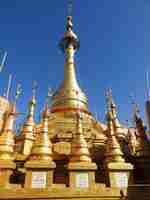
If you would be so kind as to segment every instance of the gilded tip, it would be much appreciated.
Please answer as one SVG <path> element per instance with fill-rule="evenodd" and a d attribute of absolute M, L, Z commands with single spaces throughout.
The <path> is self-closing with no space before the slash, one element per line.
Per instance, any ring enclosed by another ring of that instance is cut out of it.
<path fill-rule="evenodd" d="M 66 26 L 68 31 L 69 30 L 71 29 L 72 30 L 73 25 L 72 20 L 72 16 L 67 16 L 67 26 Z"/>
<path fill-rule="evenodd" d="M 49 111 L 48 104 L 46 104 L 43 112 L 42 115 L 43 118 L 48 118 L 49 116 Z"/>

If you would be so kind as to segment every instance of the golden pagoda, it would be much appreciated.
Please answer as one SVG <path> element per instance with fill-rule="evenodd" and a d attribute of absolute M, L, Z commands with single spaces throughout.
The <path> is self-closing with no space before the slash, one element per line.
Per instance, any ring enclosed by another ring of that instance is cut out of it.
<path fill-rule="evenodd" d="M 76 77 L 75 60 L 75 53 L 80 49 L 80 44 L 78 36 L 74 33 L 72 16 L 67 16 L 66 29 L 59 43 L 59 46 L 65 56 L 64 73 L 64 78 L 61 84 L 52 96 L 51 102 L 51 106 L 45 105 L 40 120 L 37 122 L 33 119 L 37 111 L 35 109 L 38 99 L 35 95 L 35 87 L 33 93 L 28 105 L 28 113 L 26 118 L 22 125 L 17 136 L 13 127 L 16 116 L 16 104 L 12 104 L 4 97 L 0 97 L 0 192 L 1 194 L 0 199 L 56 199 L 69 200 L 73 199 L 106 200 L 134 200 L 134 193 L 144 191 L 150 180 L 149 172 L 150 162 L 150 147 L 149 130 L 147 131 L 138 112 L 134 112 L 134 127 L 128 127 L 119 121 L 119 112 L 113 99 L 111 90 L 107 90 L 107 110 L 106 121 L 104 124 L 93 116 L 88 107 L 88 99 L 80 87 Z M 148 99 L 146 106 L 148 124 L 150 124 L 150 104 Z M 139 187 L 143 189 L 138 190 Z"/>

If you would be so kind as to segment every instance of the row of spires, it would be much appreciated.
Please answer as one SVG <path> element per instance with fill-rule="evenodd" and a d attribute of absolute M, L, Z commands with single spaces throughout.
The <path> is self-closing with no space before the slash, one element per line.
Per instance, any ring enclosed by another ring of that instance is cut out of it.
<path fill-rule="evenodd" d="M 36 104 L 35 96 L 33 95 L 29 103 L 28 114 L 21 131 L 20 135 L 24 140 L 24 146 L 22 150 L 21 154 L 25 154 L 24 149 L 27 144 L 29 151 L 25 153 L 33 160 L 36 156 L 46 159 L 50 158 L 52 154 L 52 145 L 48 133 L 48 121 L 50 113 L 47 103 L 42 114 L 41 120 L 41 124 L 40 133 L 36 134 L 34 119 L 35 106 Z M 107 162 L 111 161 L 116 162 L 116 161 L 120 162 L 124 162 L 123 154 L 121 150 L 120 145 L 116 137 L 116 129 L 117 127 L 116 118 L 117 120 L 116 113 L 114 110 L 114 103 L 110 97 L 108 101 L 107 120 L 107 125 L 108 139 L 106 147 L 106 158 Z M 18 114 L 16 111 L 16 103 L 12 104 L 8 114 L 7 114 L 4 126 L 0 138 L 0 145 L 1 159 L 14 159 L 14 147 L 15 143 L 14 141 L 15 135 L 13 127 L 16 116 Z M 82 125 L 82 115 L 79 111 L 76 114 L 77 121 L 76 134 L 73 136 L 71 148 L 71 162 L 80 162 L 84 161 L 91 162 L 91 159 L 87 143 L 84 137 Z M 142 142 L 146 140 L 142 138 L 145 138 L 145 133 L 143 127 L 143 123 L 141 119 L 136 116 L 136 120 L 137 128 L 141 135 L 140 140 L 141 138 L 141 146 L 144 146 Z M 29 139 L 34 145 L 29 148 L 29 143 L 25 144 Z"/>

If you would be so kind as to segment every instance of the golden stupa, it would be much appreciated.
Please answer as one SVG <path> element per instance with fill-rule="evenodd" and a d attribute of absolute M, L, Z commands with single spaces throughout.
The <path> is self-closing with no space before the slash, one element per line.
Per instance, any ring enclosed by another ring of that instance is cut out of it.
<path fill-rule="evenodd" d="M 46 104 L 40 120 L 37 124 L 34 119 L 37 99 L 34 88 L 32 97 L 28 105 L 28 113 L 19 131 L 19 135 L 16 135 L 14 128 L 15 119 L 19 116 L 16 111 L 17 102 L 13 103 L 4 97 L 0 97 L 0 194 L 0 199 L 56 199 L 69 200 L 73 199 L 108 200 L 121 200 L 125 199 L 134 200 L 137 193 L 139 192 L 139 199 L 142 194 L 144 199 L 144 193 L 150 182 L 150 175 L 149 171 L 150 165 L 150 153 L 149 130 L 147 131 L 138 112 L 134 112 L 134 118 L 135 126 L 130 128 L 122 124 L 119 119 L 116 106 L 113 99 L 111 90 L 107 90 L 107 111 L 105 124 L 97 120 L 91 113 L 88 108 L 88 99 L 80 87 L 76 77 L 75 63 L 74 59 L 76 50 L 79 50 L 80 44 L 78 37 L 73 30 L 72 16 L 67 16 L 66 30 L 59 44 L 61 49 L 65 55 L 64 75 L 64 79 L 61 84 L 52 96 L 52 102 L 50 107 Z M 150 99 L 146 103 L 148 123 L 150 126 Z"/>

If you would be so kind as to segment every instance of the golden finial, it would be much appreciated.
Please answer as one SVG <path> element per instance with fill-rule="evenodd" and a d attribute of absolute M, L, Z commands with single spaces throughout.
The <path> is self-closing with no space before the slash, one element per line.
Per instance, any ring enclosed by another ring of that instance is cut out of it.
<path fill-rule="evenodd" d="M 18 83 L 16 88 L 15 99 L 15 104 L 22 93 L 22 90 L 21 85 L 22 84 Z"/>
<path fill-rule="evenodd" d="M 117 116 L 117 109 L 112 96 L 112 89 L 109 88 L 106 92 L 106 96 L 107 106 L 108 110 L 112 112 L 113 117 L 116 118 Z"/>
<path fill-rule="evenodd" d="M 51 104 L 51 100 L 53 95 L 53 91 L 51 87 L 48 87 L 48 92 L 46 98 L 46 102 L 49 106 L 50 108 Z"/>
<path fill-rule="evenodd" d="M 111 112 L 111 114 L 112 119 L 114 126 L 115 132 L 117 137 L 122 137 L 123 135 L 123 130 L 121 125 L 117 116 L 117 108 L 114 102 L 112 95 L 112 89 L 108 89 L 106 92 L 107 109 L 110 115 Z"/>
<path fill-rule="evenodd" d="M 34 81 L 32 85 L 32 97 L 29 103 L 28 108 L 28 118 L 31 117 L 33 122 L 34 120 L 33 119 L 35 110 L 36 102 L 36 95 L 37 83 Z"/>
<path fill-rule="evenodd" d="M 33 96 L 36 96 L 37 86 L 38 88 L 37 82 L 34 80 L 32 83 L 32 92 Z"/>
<path fill-rule="evenodd" d="M 28 104 L 28 112 L 27 117 L 21 129 L 21 133 L 19 137 L 23 144 L 21 145 L 20 152 L 21 153 L 24 155 L 29 155 L 31 153 L 31 149 L 34 141 L 35 139 L 35 126 L 34 117 L 36 102 L 35 95 L 36 89 L 34 85 L 33 84 L 32 91 L 32 97 Z"/>
<path fill-rule="evenodd" d="M 49 138 L 48 129 L 48 125 L 49 111 L 47 103 L 46 105 L 42 115 L 42 120 L 41 124 L 40 133 L 36 135 L 36 139 L 34 144 L 33 145 L 30 157 L 30 160 L 47 160 L 51 161 L 52 159 L 52 146 L 51 142 Z"/>
<path fill-rule="evenodd" d="M 115 131 L 114 127 L 113 118 L 112 111 L 111 113 L 108 109 L 107 116 L 107 117 L 108 137 L 106 146 L 106 150 L 105 154 L 106 158 L 106 162 L 124 162 L 123 155 L 120 145 L 117 140 Z"/>
<path fill-rule="evenodd" d="M 82 117 L 80 113 L 77 113 L 77 125 L 76 132 L 73 138 L 71 145 L 71 155 L 70 162 L 91 162 L 90 154 L 89 152 L 88 145 L 85 139 L 83 134 L 82 121 Z"/>

